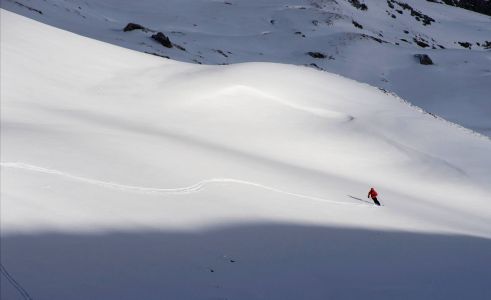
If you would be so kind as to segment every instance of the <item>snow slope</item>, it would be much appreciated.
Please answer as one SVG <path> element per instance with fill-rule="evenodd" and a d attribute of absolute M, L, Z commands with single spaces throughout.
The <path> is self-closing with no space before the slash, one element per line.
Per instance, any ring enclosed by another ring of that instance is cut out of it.
<path fill-rule="evenodd" d="M 222 66 L 206 66 L 167 60 L 86 38 L 1 10 L 1 225 L 2 299 L 323 299 L 332 297 L 336 299 L 435 299 L 488 298 L 491 255 L 491 185 L 491 141 L 487 138 L 437 118 L 379 89 L 329 73 L 298 66 L 267 63 L 251 63 Z M 374 207 L 365 197 L 370 186 L 376 186 L 384 207 Z"/>
<path fill-rule="evenodd" d="M 153 53 L 181 61 L 208 64 L 228 64 L 246 62 L 275 62 L 311 66 L 335 73 L 391 91 L 427 111 L 491 137 L 491 87 L 491 51 L 484 46 L 487 40 L 491 45 L 491 17 L 462 9 L 421 0 L 364 0 L 368 10 L 357 9 L 346 0 L 270 0 L 266 1 L 250 0 L 221 1 L 213 0 L 154 0 L 132 1 L 110 0 L 103 1 L 85 0 L 60 1 L 4 0 L 1 7 L 48 24 L 86 36 L 139 51 Z M 184 51 L 176 47 L 166 48 L 149 38 L 156 31 L 162 31 L 176 44 L 184 47 Z M 150 29 L 147 33 L 140 30 L 128 32 L 121 30 L 130 22 L 136 22 Z M 431 66 L 420 65 L 414 54 L 429 54 L 435 64 Z M 313 58 L 306 53 L 314 51 L 326 54 L 324 59 Z M 471 49 L 466 48 L 459 43 L 471 43 Z M 426 48 L 419 46 L 416 41 L 428 44 Z M 425 25 L 423 19 L 435 20 Z"/>

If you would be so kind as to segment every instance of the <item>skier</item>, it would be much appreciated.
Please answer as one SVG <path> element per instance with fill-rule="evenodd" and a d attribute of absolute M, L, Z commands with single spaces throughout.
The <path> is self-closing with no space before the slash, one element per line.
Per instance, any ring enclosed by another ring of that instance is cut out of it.
<path fill-rule="evenodd" d="M 377 198 L 378 194 L 372 186 L 370 190 L 368 193 L 368 194 L 367 198 L 371 197 L 375 204 L 375 205 L 379 206 L 381 205 Z"/>

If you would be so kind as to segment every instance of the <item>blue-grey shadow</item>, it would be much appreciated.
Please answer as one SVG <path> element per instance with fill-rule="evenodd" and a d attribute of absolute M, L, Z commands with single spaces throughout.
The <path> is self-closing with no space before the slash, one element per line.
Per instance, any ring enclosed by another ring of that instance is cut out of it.
<path fill-rule="evenodd" d="M 91 234 L 66 234 L 58 233 L 4 235 L 1 240 L 1 261 L 10 274 L 33 299 L 249 299 L 491 299 L 491 240 L 475 237 L 308 226 L 289 224 L 265 224 L 223 226 L 196 232 L 144 231 Z M 1 299 L 27 299 L 2 275 L 1 284 Z"/>

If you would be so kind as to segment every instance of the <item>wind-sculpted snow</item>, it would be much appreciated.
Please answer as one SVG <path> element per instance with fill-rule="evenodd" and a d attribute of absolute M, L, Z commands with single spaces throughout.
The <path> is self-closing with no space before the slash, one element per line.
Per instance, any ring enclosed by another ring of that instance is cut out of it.
<path fill-rule="evenodd" d="M 118 0 L 75 0 L 69 1 L 47 0 L 42 1 L 6 0 L 0 3 L 3 8 L 57 27 L 92 38 L 131 49 L 175 60 L 199 64 L 217 65 L 250 62 L 270 62 L 302 65 L 335 73 L 397 93 L 405 99 L 433 114 L 487 136 L 491 136 L 490 99 L 491 89 L 489 85 L 490 66 L 491 24 L 488 16 L 424 0 L 383 1 L 379 0 L 347 1 L 298 0 L 294 3 L 286 0 L 187 1 L 179 0 L 142 0 L 138 1 Z M 174 46 L 166 48 L 150 37 L 160 31 L 169 38 Z M 426 55 L 433 61 L 433 65 L 421 65 L 417 55 Z M 137 22 L 143 30 L 123 31 L 127 24 Z M 367 9 L 358 9 L 366 4 Z"/>
<path fill-rule="evenodd" d="M 353 116 L 330 110 L 302 105 L 298 103 L 293 103 L 266 93 L 248 86 L 242 85 L 236 85 L 234 86 L 225 88 L 220 90 L 216 93 L 209 96 L 208 95 L 208 99 L 224 98 L 226 99 L 242 97 L 246 97 L 249 101 L 253 101 L 256 99 L 270 101 L 292 109 L 307 113 L 312 115 L 329 119 L 349 121 L 353 120 L 355 118 Z"/>

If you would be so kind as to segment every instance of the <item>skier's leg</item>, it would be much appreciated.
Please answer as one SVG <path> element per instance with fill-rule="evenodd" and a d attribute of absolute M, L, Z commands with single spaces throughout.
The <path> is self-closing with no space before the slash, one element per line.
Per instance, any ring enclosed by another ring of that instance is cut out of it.
<path fill-rule="evenodd" d="M 372 199 L 376 205 L 380 206 L 380 204 L 377 198 L 378 197 L 372 197 Z"/>

